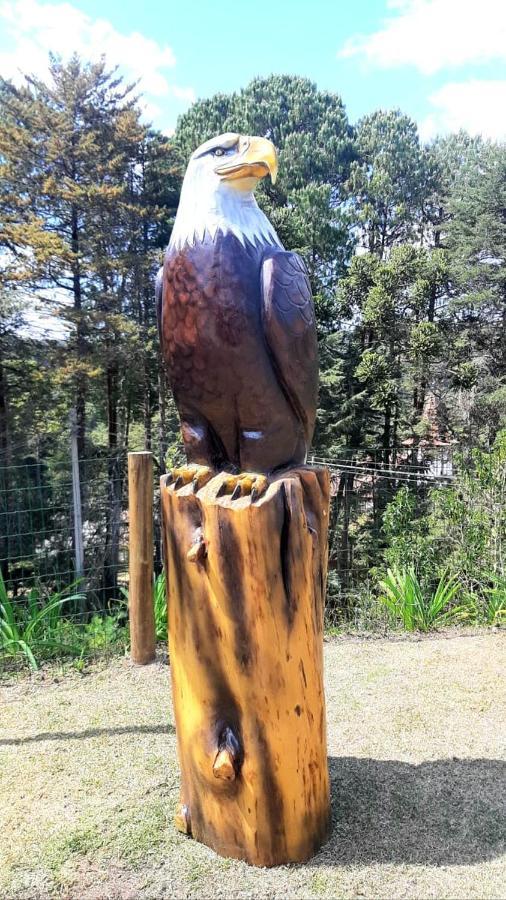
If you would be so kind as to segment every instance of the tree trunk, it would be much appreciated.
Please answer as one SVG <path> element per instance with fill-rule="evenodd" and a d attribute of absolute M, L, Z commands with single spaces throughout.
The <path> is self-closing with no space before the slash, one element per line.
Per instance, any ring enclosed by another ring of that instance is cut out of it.
<path fill-rule="evenodd" d="M 86 353 L 86 341 L 82 315 L 83 309 L 82 287 L 80 257 L 80 239 L 79 218 L 77 206 L 71 205 L 71 247 L 73 255 L 72 266 L 73 301 L 74 309 L 77 313 L 76 330 L 76 348 L 78 371 L 75 377 L 75 397 L 74 404 L 76 412 L 76 419 L 78 454 L 81 461 L 85 456 L 86 426 L 86 382 L 82 372 L 79 368 L 83 363 Z"/>
<path fill-rule="evenodd" d="M 329 820 L 329 789 L 323 680 L 323 606 L 326 576 L 329 479 L 327 470 L 306 467 L 274 476 L 265 495 L 252 503 L 249 497 L 215 496 L 224 476 L 219 474 L 195 495 L 189 486 L 176 490 L 160 479 L 166 549 L 171 670 L 180 762 L 182 771 L 181 805 L 175 824 L 221 854 L 263 866 L 306 860 L 314 854 L 327 835 Z"/>
<path fill-rule="evenodd" d="M 166 376 L 163 361 L 160 361 L 158 367 L 158 399 L 159 421 L 158 439 L 159 457 L 160 475 L 166 474 L 165 461 L 167 450 L 166 406 Z"/>
<path fill-rule="evenodd" d="M 152 403 L 150 377 L 149 362 L 147 358 L 144 359 L 144 379 L 143 402 L 144 434 L 144 444 L 146 450 L 151 451 L 152 449 Z"/>
<path fill-rule="evenodd" d="M 383 447 L 382 462 L 387 469 L 390 464 L 390 454 L 391 432 L 391 404 L 389 403 L 385 406 L 382 440 L 382 449 Z"/>
<path fill-rule="evenodd" d="M 0 532 L 0 564 L 2 575 L 6 582 L 9 578 L 9 536 L 11 528 L 11 516 L 13 512 L 13 495 L 10 482 L 12 461 L 9 418 L 8 388 L 6 375 L 2 363 L 0 346 L 0 468 L 0 521 L 1 525 Z"/>
<path fill-rule="evenodd" d="M 122 467 L 118 452 L 118 390 L 117 386 L 118 368 L 114 362 L 107 370 L 108 448 L 108 502 L 106 512 L 106 528 L 104 562 L 102 581 L 103 585 L 103 599 L 106 603 L 116 597 L 118 591 L 117 582 L 119 563 L 119 548 L 121 517 Z"/>

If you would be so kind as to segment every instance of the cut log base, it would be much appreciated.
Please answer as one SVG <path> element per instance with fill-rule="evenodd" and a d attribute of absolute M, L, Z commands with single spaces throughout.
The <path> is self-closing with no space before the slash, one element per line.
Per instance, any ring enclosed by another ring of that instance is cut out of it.
<path fill-rule="evenodd" d="M 161 478 L 161 490 L 168 592 L 170 659 L 179 756 L 182 775 L 181 803 L 176 818 L 176 827 L 224 856 L 235 857 L 261 867 L 308 860 L 327 838 L 330 810 L 323 683 L 323 602 L 326 578 L 329 477 L 325 469 L 302 467 L 272 477 L 265 493 L 252 502 L 250 496 L 234 497 L 220 489 L 227 475 L 220 473 L 195 492 L 191 483 L 178 488 Z"/>

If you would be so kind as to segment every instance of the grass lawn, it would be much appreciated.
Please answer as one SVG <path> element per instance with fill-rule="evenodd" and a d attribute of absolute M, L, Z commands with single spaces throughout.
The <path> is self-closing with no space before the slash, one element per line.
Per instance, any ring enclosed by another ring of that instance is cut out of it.
<path fill-rule="evenodd" d="M 309 864 L 265 870 L 221 858 L 205 847 L 175 832 L 171 823 L 178 796 L 178 770 L 167 666 L 161 663 L 134 669 L 127 660 L 117 660 L 84 674 L 68 674 L 59 678 L 35 676 L 0 687 L 0 897 L 97 898 L 226 897 L 300 898 L 321 897 L 412 898 L 500 898 L 506 893 L 506 703 L 506 634 L 489 631 L 473 636 L 452 632 L 421 640 L 343 639 L 325 644 L 329 751 L 334 819 L 331 839 Z"/>

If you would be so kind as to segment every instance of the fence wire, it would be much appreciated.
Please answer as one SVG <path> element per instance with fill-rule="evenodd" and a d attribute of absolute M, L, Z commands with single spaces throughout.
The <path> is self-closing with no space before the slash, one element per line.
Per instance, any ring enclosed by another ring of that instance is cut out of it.
<path fill-rule="evenodd" d="M 450 485 L 454 478 L 454 447 L 443 445 L 410 448 L 403 446 L 398 448 L 353 450 L 332 460 L 314 455 L 310 462 L 328 467 L 331 477 L 331 494 L 327 591 L 325 605 L 325 628 L 330 631 L 344 626 L 369 630 L 384 629 L 389 625 L 386 613 L 378 603 L 373 587 L 376 569 L 383 564 L 385 544 L 383 518 L 386 508 L 402 486 L 407 486 L 421 511 L 431 488 Z"/>
<path fill-rule="evenodd" d="M 36 662 L 48 660 L 81 662 L 86 658 L 127 649 L 128 537 L 127 454 L 110 457 L 96 457 L 79 461 L 83 560 L 76 559 L 76 524 L 70 460 L 24 457 L 11 466 L 0 466 L 0 569 L 3 580 L 0 643 L 0 670 L 8 671 L 31 662 L 21 644 L 38 649 Z M 382 518 L 387 505 L 402 485 L 408 485 L 422 504 L 431 486 L 451 483 L 453 475 L 452 448 L 441 447 L 415 452 L 365 450 L 330 460 L 314 456 L 309 462 L 328 467 L 331 474 L 328 587 L 325 611 L 326 627 L 332 629 L 347 623 L 357 627 L 383 627 L 369 584 L 371 572 L 381 563 L 383 548 Z M 155 574 L 162 569 L 159 513 L 158 476 L 155 472 Z"/>
<path fill-rule="evenodd" d="M 3 629 L 0 665 L 8 668 L 19 660 L 28 661 L 24 647 L 36 646 L 38 658 L 63 660 L 70 657 L 78 658 L 108 651 L 111 639 L 127 621 L 124 590 L 127 586 L 127 536 L 125 460 L 120 457 L 97 458 L 80 461 L 81 526 L 83 557 L 76 563 L 76 536 L 71 465 L 69 460 L 28 458 L 8 467 L 0 467 L 0 568 L 3 580 Z"/>

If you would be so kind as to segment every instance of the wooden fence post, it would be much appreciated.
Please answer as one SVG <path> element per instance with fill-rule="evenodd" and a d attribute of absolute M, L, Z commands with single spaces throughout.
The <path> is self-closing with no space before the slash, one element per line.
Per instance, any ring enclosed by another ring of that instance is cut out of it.
<path fill-rule="evenodd" d="M 155 657 L 156 640 L 153 601 L 153 503 L 152 456 L 151 452 L 130 452 L 128 456 L 129 518 L 129 616 L 131 647 L 131 658 L 134 663 L 142 665 L 152 662 Z"/>

